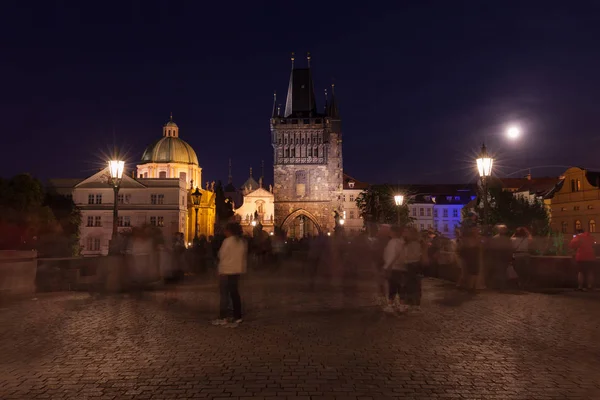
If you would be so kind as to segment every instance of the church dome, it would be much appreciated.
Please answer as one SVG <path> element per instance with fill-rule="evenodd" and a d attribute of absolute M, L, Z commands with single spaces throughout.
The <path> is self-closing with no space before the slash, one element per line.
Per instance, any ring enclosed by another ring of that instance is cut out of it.
<path fill-rule="evenodd" d="M 196 154 L 192 147 L 185 141 L 177 137 L 169 136 L 164 136 L 147 147 L 142 156 L 142 163 L 167 163 L 172 162 L 199 165 L 198 159 Z"/>

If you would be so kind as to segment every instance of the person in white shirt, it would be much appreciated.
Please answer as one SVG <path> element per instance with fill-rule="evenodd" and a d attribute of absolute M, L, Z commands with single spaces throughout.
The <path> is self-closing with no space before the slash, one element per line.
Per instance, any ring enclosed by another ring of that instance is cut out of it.
<path fill-rule="evenodd" d="M 242 236 L 243 232 L 241 226 L 237 223 L 229 223 L 225 229 L 225 234 L 226 238 L 223 242 L 218 254 L 219 260 L 218 268 L 220 296 L 220 313 L 219 318 L 213 321 L 213 325 L 226 325 L 235 326 L 242 322 L 241 300 L 238 285 L 241 274 L 245 273 L 247 268 L 247 260 L 248 246 L 246 241 Z M 232 325 L 227 318 L 229 301 L 230 299 L 233 307 L 233 318 Z"/>
<path fill-rule="evenodd" d="M 402 228 L 394 226 L 391 231 L 391 238 L 385 247 L 383 256 L 384 262 L 383 269 L 388 277 L 388 302 L 384 309 L 385 312 L 394 312 L 394 302 L 397 296 L 401 296 L 401 289 L 403 282 L 403 275 L 406 271 L 404 241 L 402 237 Z M 399 304 L 399 311 L 405 311 L 407 305 Z"/>

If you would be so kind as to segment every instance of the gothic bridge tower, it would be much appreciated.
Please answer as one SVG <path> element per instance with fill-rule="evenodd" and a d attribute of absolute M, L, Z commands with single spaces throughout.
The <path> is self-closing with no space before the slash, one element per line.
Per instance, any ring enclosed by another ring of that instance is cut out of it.
<path fill-rule="evenodd" d="M 325 89 L 325 102 L 322 112 L 318 112 L 310 65 L 310 53 L 307 57 L 307 68 L 295 68 L 294 63 L 295 59 L 292 53 L 292 66 L 284 112 L 282 113 L 275 97 L 270 123 L 272 144 L 274 151 L 274 188 L 275 224 L 287 232 L 288 236 L 297 238 L 309 235 L 323 234 L 334 231 L 334 213 L 340 210 L 342 205 L 343 171 L 341 122 L 337 106 L 333 84 L 331 88 L 331 100 Z"/>

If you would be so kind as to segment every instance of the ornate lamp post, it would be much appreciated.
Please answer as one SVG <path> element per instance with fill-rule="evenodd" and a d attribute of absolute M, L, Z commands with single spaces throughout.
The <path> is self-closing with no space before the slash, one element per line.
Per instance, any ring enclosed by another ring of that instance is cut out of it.
<path fill-rule="evenodd" d="M 198 211 L 199 211 L 202 194 L 199 189 L 198 186 L 195 191 L 191 194 L 192 201 L 195 212 L 195 234 L 194 238 L 198 240 Z"/>
<path fill-rule="evenodd" d="M 118 194 L 119 192 L 124 170 L 124 161 L 118 160 L 110 160 L 108 162 L 110 174 L 110 183 L 113 187 L 114 194 L 113 217 L 113 225 L 111 241 L 109 247 L 109 254 L 113 255 L 118 253 L 116 246 L 117 246 L 118 228 Z"/>
<path fill-rule="evenodd" d="M 482 181 L 484 201 L 484 208 L 483 223 L 487 228 L 488 220 L 488 178 L 492 175 L 493 162 L 493 158 L 488 154 L 485 145 L 483 143 L 480 154 L 476 161 L 478 172 Z"/>
<path fill-rule="evenodd" d="M 394 196 L 394 200 L 397 207 L 397 223 L 399 226 L 401 222 L 400 220 L 401 214 L 400 216 L 400 211 L 404 201 L 404 197 L 402 194 L 398 194 Z"/>

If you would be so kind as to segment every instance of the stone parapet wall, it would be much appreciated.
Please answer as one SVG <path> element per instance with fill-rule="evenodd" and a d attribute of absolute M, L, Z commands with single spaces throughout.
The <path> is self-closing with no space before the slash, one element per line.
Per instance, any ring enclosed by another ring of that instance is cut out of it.
<path fill-rule="evenodd" d="M 7 297 L 29 295 L 35 293 L 35 284 L 37 265 L 37 251 L 20 251 L 4 250 L 0 252 L 0 297 Z"/>

